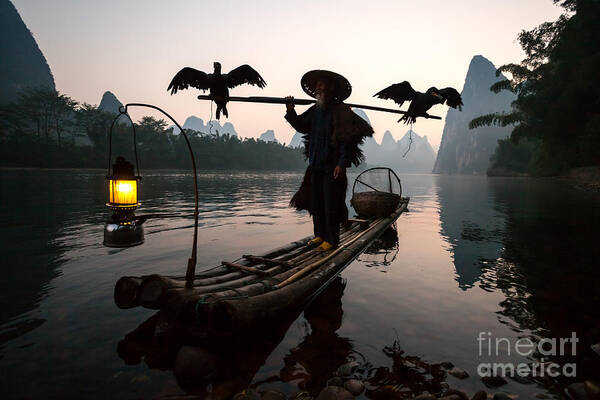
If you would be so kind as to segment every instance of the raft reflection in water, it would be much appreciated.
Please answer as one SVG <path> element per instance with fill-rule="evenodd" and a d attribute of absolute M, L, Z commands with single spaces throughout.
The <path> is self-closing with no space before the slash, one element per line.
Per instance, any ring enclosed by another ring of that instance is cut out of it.
<path fill-rule="evenodd" d="M 367 267 L 380 268 L 385 272 L 385 267 L 390 266 L 397 256 L 399 251 L 399 245 L 398 234 L 396 228 L 396 223 L 394 223 L 383 232 L 381 236 L 372 243 L 357 259 L 366 264 Z"/>
<path fill-rule="evenodd" d="M 138 364 L 143 359 L 150 368 L 173 370 L 179 385 L 186 392 L 201 395 L 211 394 L 215 398 L 228 398 L 250 386 L 254 377 L 268 357 L 281 342 L 290 326 L 302 314 L 302 308 L 290 313 L 283 319 L 258 327 L 254 332 L 247 332 L 243 337 L 204 340 L 198 339 L 185 327 L 179 325 L 161 310 L 127 335 L 118 344 L 118 355 L 128 364 Z M 336 332 L 342 324 L 343 311 L 341 300 L 346 282 L 339 277 L 314 299 L 304 311 L 304 315 L 310 327 L 310 332 L 298 346 L 285 357 L 285 365 L 279 376 L 267 379 L 269 381 L 297 381 L 300 388 L 315 394 L 347 359 L 352 349 L 350 339 L 338 337 Z M 297 370 L 298 365 L 304 366 L 302 372 Z"/>
<path fill-rule="evenodd" d="M 199 339 L 183 326 L 178 326 L 161 310 L 122 339 L 118 345 L 119 356 L 128 364 L 138 364 L 143 360 L 151 368 L 173 371 L 178 384 L 186 393 L 204 398 L 228 399 L 243 391 L 249 394 L 255 390 L 262 392 L 274 386 L 281 388 L 281 383 L 288 383 L 287 394 L 301 394 L 299 398 L 314 398 L 329 385 L 346 385 L 352 381 L 357 394 L 364 391 L 367 397 L 376 399 L 408 397 L 425 392 L 440 393 L 446 372 L 439 363 L 428 363 L 417 357 L 405 355 L 397 341 L 381 350 L 391 359 L 391 366 L 374 366 L 363 356 L 354 350 L 350 338 L 340 337 L 337 332 L 342 325 L 343 315 L 342 298 L 347 282 L 338 276 L 329 286 L 314 299 L 304 311 L 308 334 L 283 359 L 284 365 L 277 374 L 254 382 L 255 377 L 270 355 L 282 341 L 291 325 L 302 313 L 301 309 L 294 311 L 285 318 L 271 324 L 262 326 L 242 337 L 215 339 Z"/>

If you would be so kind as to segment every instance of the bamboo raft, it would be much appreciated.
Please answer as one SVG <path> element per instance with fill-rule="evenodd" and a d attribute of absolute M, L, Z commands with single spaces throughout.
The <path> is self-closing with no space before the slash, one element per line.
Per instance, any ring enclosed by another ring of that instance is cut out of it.
<path fill-rule="evenodd" d="M 231 262 L 223 261 L 221 265 L 195 274 L 193 288 L 185 288 L 185 276 L 165 276 L 154 274 L 140 277 L 124 276 L 117 281 L 114 292 L 114 299 L 117 306 L 124 309 L 141 306 L 149 309 L 162 310 L 178 320 L 193 325 L 195 332 L 202 332 L 202 336 L 224 336 L 237 334 L 251 328 L 261 321 L 280 316 L 291 309 L 304 306 L 321 291 L 393 223 L 407 208 L 409 197 L 403 197 L 396 210 L 387 216 L 365 220 L 351 219 L 349 225 L 341 230 L 339 247 L 323 254 L 315 251 L 316 246 L 309 245 L 310 236 L 260 255 L 244 255 L 239 259 Z"/>

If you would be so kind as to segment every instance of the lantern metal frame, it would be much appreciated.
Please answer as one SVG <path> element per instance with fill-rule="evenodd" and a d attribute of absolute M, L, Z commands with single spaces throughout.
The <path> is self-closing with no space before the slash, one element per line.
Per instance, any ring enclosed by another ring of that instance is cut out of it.
<path fill-rule="evenodd" d="M 142 204 L 137 200 L 139 196 L 138 184 L 142 179 L 139 173 L 139 168 L 136 164 L 138 175 L 133 174 L 130 176 L 125 177 L 122 175 L 115 175 L 115 166 L 118 164 L 113 164 L 112 169 L 112 175 L 109 168 L 109 174 L 107 174 L 106 178 L 109 182 L 109 185 L 111 185 L 113 181 L 135 181 L 136 187 L 136 202 L 134 203 L 120 204 L 114 203 L 110 201 L 110 188 L 109 191 L 109 201 L 105 204 L 116 212 L 125 212 L 134 210 Z M 111 158 L 109 150 L 109 159 Z M 115 190 L 116 189 L 112 189 L 114 194 Z M 122 159 L 129 164 L 125 159 Z M 119 159 L 117 156 L 117 163 Z M 137 162 L 137 155 L 136 160 Z"/>
<path fill-rule="evenodd" d="M 122 115 L 126 116 L 130 123 L 133 131 L 133 136 L 136 173 L 137 171 L 136 179 L 141 181 L 141 176 L 139 170 L 139 162 L 137 148 L 137 143 L 135 125 L 127 111 L 129 107 L 141 107 L 150 108 L 159 111 L 172 121 L 177 127 L 184 138 L 191 158 L 193 171 L 195 204 L 194 215 L 194 232 L 193 237 L 192 252 L 187 264 L 186 275 L 186 288 L 192 288 L 195 275 L 195 271 L 197 260 L 198 216 L 199 218 L 199 202 L 198 185 L 197 170 L 195 158 L 189 139 L 183 128 L 172 116 L 162 109 L 154 105 L 142 103 L 130 103 L 119 107 L 119 113 L 114 119 L 110 127 L 109 134 L 108 174 L 106 179 L 110 179 L 111 173 L 112 143 L 112 134 L 114 126 L 117 121 Z M 141 215 L 138 219 L 145 219 Z M 151 217 L 147 215 L 145 218 Z"/>

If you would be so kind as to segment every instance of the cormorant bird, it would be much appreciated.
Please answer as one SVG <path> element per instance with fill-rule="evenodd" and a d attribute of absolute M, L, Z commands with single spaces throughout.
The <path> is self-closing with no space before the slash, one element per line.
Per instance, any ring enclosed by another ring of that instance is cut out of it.
<path fill-rule="evenodd" d="M 429 88 L 425 93 L 418 92 L 413 89 L 407 80 L 401 83 L 394 84 L 382 90 L 374 95 L 374 97 L 392 100 L 401 106 L 406 101 L 410 101 L 409 107 L 406 113 L 398 122 L 404 120 L 406 124 L 415 122 L 417 117 L 423 117 L 427 115 L 427 111 L 435 104 L 446 104 L 453 108 L 457 108 L 462 111 L 461 105 L 463 105 L 460 93 L 455 89 L 450 87 L 442 89 L 438 89 L 434 87 Z"/>
<path fill-rule="evenodd" d="M 174 77 L 169 85 L 167 90 L 174 94 L 179 90 L 187 89 L 191 86 L 203 91 L 209 90 L 210 95 L 217 105 L 216 118 L 220 119 L 221 110 L 227 118 L 229 116 L 226 107 L 229 97 L 229 89 L 244 84 L 256 85 L 260 88 L 264 88 L 266 83 L 259 73 L 250 66 L 245 64 L 238 67 L 232 70 L 227 74 L 221 74 L 221 64 L 218 62 L 214 62 L 214 72 L 210 74 L 188 67 L 181 69 Z"/>

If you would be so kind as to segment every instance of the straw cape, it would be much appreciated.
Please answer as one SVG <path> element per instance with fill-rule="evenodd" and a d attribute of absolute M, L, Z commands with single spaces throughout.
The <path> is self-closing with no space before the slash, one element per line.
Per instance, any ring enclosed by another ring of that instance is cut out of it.
<path fill-rule="evenodd" d="M 331 154 L 337 154 L 338 143 L 346 143 L 349 163 L 358 166 L 364 159 L 364 155 L 359 146 L 364 142 L 365 138 L 373 135 L 373 129 L 365 120 L 352 111 L 350 107 L 342 102 L 351 94 L 351 85 L 344 77 L 334 72 L 322 70 L 314 70 L 306 73 L 301 80 L 301 85 L 304 91 L 314 98 L 316 83 L 323 78 L 333 80 L 335 84 L 335 91 L 331 106 L 333 110 L 332 114 L 331 147 Z M 295 112 L 288 112 L 284 118 L 303 136 L 305 158 L 308 158 L 310 142 L 310 136 L 313 114 L 316 106 L 311 106 L 308 110 L 297 116 Z M 290 201 L 290 205 L 298 210 L 307 210 L 312 216 L 311 201 L 311 167 L 309 166 L 306 171 L 300 188 Z M 347 188 L 347 179 L 345 174 L 336 180 L 335 191 L 340 191 L 340 203 L 336 210 L 336 219 L 341 223 L 347 223 L 348 214 L 345 202 L 345 195 Z"/>

